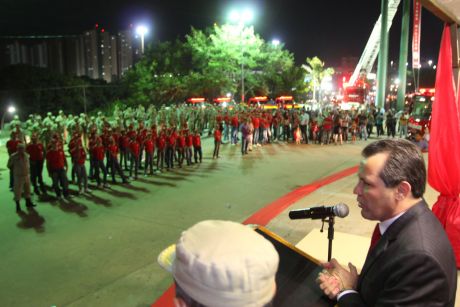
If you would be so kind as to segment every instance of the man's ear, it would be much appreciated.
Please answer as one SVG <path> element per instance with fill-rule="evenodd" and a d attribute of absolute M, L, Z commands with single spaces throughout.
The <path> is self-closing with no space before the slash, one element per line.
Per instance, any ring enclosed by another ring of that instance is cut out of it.
<path fill-rule="evenodd" d="M 411 186 L 407 181 L 403 181 L 397 186 L 396 195 L 396 199 L 400 201 L 409 196 L 410 196 L 411 190 Z"/>

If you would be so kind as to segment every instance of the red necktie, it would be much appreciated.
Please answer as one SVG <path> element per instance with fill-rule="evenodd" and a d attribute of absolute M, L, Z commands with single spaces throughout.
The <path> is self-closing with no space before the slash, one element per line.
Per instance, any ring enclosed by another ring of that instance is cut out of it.
<path fill-rule="evenodd" d="M 377 223 L 373 232 L 371 239 L 371 243 L 369 248 L 369 252 L 373 249 L 378 242 L 381 237 L 381 235 L 379 227 L 379 223 Z"/>

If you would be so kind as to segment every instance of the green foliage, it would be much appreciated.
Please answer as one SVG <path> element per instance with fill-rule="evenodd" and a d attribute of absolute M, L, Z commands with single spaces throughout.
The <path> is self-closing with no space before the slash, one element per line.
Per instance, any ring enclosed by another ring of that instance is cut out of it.
<path fill-rule="evenodd" d="M 312 58 L 307 57 L 306 61 L 308 65 L 301 65 L 306 70 L 307 74 L 307 90 L 313 92 L 313 98 L 316 99 L 315 91 L 320 90 L 320 86 L 323 79 L 328 76 L 332 76 L 334 73 L 334 69 L 329 67 L 330 68 L 325 68 L 325 63 L 316 56 Z"/>
<path fill-rule="evenodd" d="M 148 50 L 143 59 L 126 77 L 124 81 L 128 83 L 132 94 L 132 98 L 129 103 L 135 105 L 139 103 L 153 103 L 159 105 L 164 103 L 181 102 L 192 96 L 203 96 L 210 100 L 215 97 L 224 95 L 229 92 L 233 93 L 234 97 L 241 97 L 241 85 L 242 67 L 244 72 L 245 90 L 245 96 L 261 95 L 296 94 L 304 91 L 304 71 L 294 65 L 293 55 L 280 46 L 276 47 L 268 44 L 255 33 L 253 27 L 244 27 L 231 25 L 215 26 L 204 31 L 192 28 L 190 33 L 185 38 L 184 42 L 180 41 L 161 43 Z"/>

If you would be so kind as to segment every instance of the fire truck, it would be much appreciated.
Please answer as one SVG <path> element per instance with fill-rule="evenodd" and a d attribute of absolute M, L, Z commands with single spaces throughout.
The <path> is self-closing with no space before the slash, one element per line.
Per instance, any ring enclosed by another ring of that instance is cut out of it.
<path fill-rule="evenodd" d="M 365 104 L 366 100 L 365 101 L 367 94 L 368 91 L 366 86 L 346 86 L 343 90 L 343 97 L 341 102 L 339 102 L 339 107 L 343 110 L 358 109 L 363 105 Z"/>
<path fill-rule="evenodd" d="M 411 94 L 407 95 L 406 103 L 409 107 L 410 115 L 408 123 L 408 127 L 411 133 L 414 133 L 420 131 L 423 135 L 426 127 L 430 128 L 431 122 L 431 117 L 432 107 L 434 100 L 435 88 L 421 88 L 418 92 Z"/>
<path fill-rule="evenodd" d="M 219 106 L 226 107 L 229 103 L 231 100 L 231 98 L 227 97 L 218 97 L 213 99 L 213 104 Z"/>
<path fill-rule="evenodd" d="M 189 105 L 200 105 L 200 106 L 204 104 L 206 100 L 205 98 L 201 97 L 191 97 L 186 100 L 186 103 Z"/>
<path fill-rule="evenodd" d="M 268 97 L 266 96 L 258 96 L 254 97 L 251 97 L 248 101 L 248 106 L 250 107 L 266 109 L 277 109 L 278 107 L 276 104 L 270 103 Z"/>
<path fill-rule="evenodd" d="M 292 96 L 278 96 L 275 101 L 279 108 L 282 109 L 290 109 L 294 108 L 295 109 L 299 109 L 303 107 L 303 105 L 299 104 L 298 104 L 294 101 Z"/>

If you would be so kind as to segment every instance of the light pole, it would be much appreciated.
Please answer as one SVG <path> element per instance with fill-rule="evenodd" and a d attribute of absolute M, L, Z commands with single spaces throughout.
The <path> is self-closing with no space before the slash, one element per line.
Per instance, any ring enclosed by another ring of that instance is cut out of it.
<path fill-rule="evenodd" d="M 243 104 L 245 99 L 244 80 L 244 46 L 243 41 L 244 27 L 246 22 L 250 22 L 253 18 L 253 12 L 247 9 L 241 12 L 236 10 L 235 10 L 230 13 L 230 18 L 231 22 L 237 23 L 240 29 L 240 33 L 241 55 L 241 101 Z"/>
<path fill-rule="evenodd" d="M 16 112 L 16 108 L 13 106 L 9 106 L 5 112 L 3 114 L 1 120 L 0 126 L 0 130 L 4 131 L 3 130 L 4 126 L 5 115 L 7 114 L 11 114 L 10 115 L 15 113 Z"/>
<path fill-rule="evenodd" d="M 275 47 L 279 46 L 280 45 L 280 41 L 277 39 L 273 39 L 272 41 L 272 45 Z"/>
<path fill-rule="evenodd" d="M 136 27 L 136 33 L 140 36 L 141 40 L 141 53 L 143 56 L 144 52 L 144 37 L 148 32 L 148 28 L 146 26 L 140 25 Z"/>

